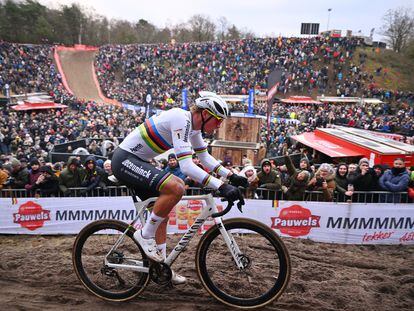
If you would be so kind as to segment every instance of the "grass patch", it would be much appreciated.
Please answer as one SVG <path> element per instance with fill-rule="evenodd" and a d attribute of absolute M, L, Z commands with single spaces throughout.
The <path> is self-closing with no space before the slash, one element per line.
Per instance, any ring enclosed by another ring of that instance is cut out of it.
<path fill-rule="evenodd" d="M 379 88 L 391 90 L 414 91 L 414 81 L 413 77 L 414 67 L 414 62 L 402 54 L 396 53 L 391 50 L 380 49 L 378 54 L 374 48 L 359 48 L 356 53 L 355 58 L 357 58 L 357 62 L 359 65 L 359 52 L 365 52 L 368 56 L 365 65 L 365 72 L 373 75 L 375 81 Z M 375 70 L 380 67 L 384 68 L 379 76 L 376 77 Z M 384 69 L 388 72 L 385 76 Z"/>

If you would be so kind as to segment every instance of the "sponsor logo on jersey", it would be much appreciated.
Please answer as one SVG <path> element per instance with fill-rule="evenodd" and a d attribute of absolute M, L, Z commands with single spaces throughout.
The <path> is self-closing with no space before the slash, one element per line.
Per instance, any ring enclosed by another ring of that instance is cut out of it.
<path fill-rule="evenodd" d="M 143 146 L 141 143 L 138 143 L 135 147 L 131 148 L 130 149 L 131 152 L 137 152 L 144 147 Z"/>
<path fill-rule="evenodd" d="M 189 138 L 190 129 L 190 125 L 191 125 L 189 120 L 187 120 L 186 123 L 185 131 L 183 140 L 184 142 L 188 142 Z"/>
<path fill-rule="evenodd" d="M 130 161 L 128 160 L 124 160 L 122 163 L 122 165 L 128 168 L 132 171 L 139 175 L 143 176 L 143 177 L 148 179 L 151 175 L 151 171 L 150 170 L 146 170 L 141 166 L 139 167 Z"/>

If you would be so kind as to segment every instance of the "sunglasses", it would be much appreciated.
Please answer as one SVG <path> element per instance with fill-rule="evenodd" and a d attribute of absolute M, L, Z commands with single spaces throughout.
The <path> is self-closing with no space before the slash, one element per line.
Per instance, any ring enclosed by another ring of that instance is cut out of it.
<path fill-rule="evenodd" d="M 218 116 L 209 110 L 207 108 L 206 111 L 218 121 L 220 122 L 224 121 L 222 120 L 224 119 Z"/>

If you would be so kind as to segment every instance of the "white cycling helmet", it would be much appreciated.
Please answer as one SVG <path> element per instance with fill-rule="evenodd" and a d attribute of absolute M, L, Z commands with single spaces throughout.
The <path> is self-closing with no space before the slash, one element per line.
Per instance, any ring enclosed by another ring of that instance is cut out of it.
<path fill-rule="evenodd" d="M 201 97 L 197 98 L 195 101 L 196 106 L 200 108 L 206 109 L 215 116 L 220 118 L 225 119 L 229 116 L 229 109 L 227 104 L 225 100 L 214 92 L 202 91 L 199 92 L 199 93 Z"/>

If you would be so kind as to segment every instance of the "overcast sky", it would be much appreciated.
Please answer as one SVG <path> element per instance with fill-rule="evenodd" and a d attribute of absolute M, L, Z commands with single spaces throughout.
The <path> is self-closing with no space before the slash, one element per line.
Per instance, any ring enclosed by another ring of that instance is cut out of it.
<path fill-rule="evenodd" d="M 371 29 L 375 28 L 374 40 L 381 39 L 380 28 L 383 23 L 382 18 L 387 10 L 402 7 L 414 9 L 414 1 L 410 0 L 338 0 L 334 1 L 322 0 L 307 1 L 289 0 L 198 0 L 191 1 L 175 0 L 161 0 L 149 1 L 127 0 L 38 0 L 43 4 L 50 7 L 55 7 L 59 4 L 68 4 L 75 2 L 89 9 L 93 8 L 96 13 L 110 18 L 123 19 L 130 21 L 137 21 L 142 18 L 160 27 L 167 26 L 187 21 L 193 14 L 204 14 L 214 20 L 222 16 L 226 17 L 228 21 L 240 28 L 252 31 L 259 36 L 273 35 L 296 36 L 300 34 L 300 24 L 303 22 L 320 23 L 320 31 L 328 29 L 328 8 L 332 9 L 329 20 L 329 29 L 341 29 L 344 35 L 346 30 L 351 30 L 356 34 L 360 29 L 362 34 L 369 35 Z"/>

